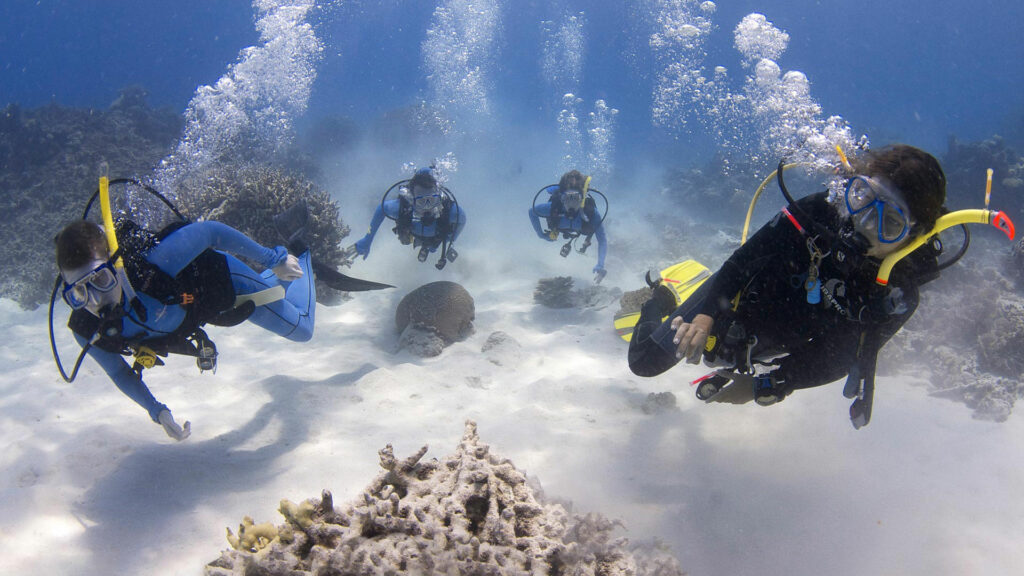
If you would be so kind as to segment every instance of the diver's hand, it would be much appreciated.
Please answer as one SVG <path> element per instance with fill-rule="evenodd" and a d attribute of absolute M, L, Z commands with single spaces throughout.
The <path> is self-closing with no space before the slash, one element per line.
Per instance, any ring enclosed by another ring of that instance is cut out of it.
<path fill-rule="evenodd" d="M 169 410 L 162 410 L 158 416 L 159 422 L 163 427 L 168 436 L 178 441 L 182 441 L 190 436 L 191 430 L 189 421 L 184 422 L 184 427 L 178 425 L 175 421 Z"/>
<path fill-rule="evenodd" d="M 680 359 L 685 358 L 687 363 L 698 364 L 714 322 L 713 318 L 704 314 L 699 314 L 689 323 L 685 323 L 681 317 L 673 318 L 670 327 L 676 332 L 673 341 L 677 346 L 676 357 Z"/>
<path fill-rule="evenodd" d="M 595 284 L 599 284 L 603 279 L 607 273 L 605 269 L 601 265 L 597 265 L 591 270 L 595 275 L 594 280 Z"/>
<path fill-rule="evenodd" d="M 273 273 L 282 281 L 289 282 L 297 279 L 303 277 L 303 272 L 299 264 L 298 258 L 292 254 L 288 254 L 286 259 L 272 269 Z"/>
<path fill-rule="evenodd" d="M 365 261 L 370 251 L 370 247 L 372 242 L 372 239 L 369 234 L 365 235 L 365 236 L 355 243 L 354 247 L 357 255 L 361 255 Z"/>

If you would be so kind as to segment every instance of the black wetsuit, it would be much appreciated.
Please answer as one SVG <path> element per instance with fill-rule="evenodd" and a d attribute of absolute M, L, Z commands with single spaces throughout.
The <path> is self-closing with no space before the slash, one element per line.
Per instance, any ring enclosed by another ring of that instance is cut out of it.
<path fill-rule="evenodd" d="M 823 192 L 801 199 L 787 210 L 809 235 L 805 234 L 782 212 L 739 248 L 686 302 L 676 309 L 664 323 L 660 319 L 670 312 L 655 298 L 644 305 L 629 346 L 630 370 L 641 376 L 656 376 L 676 364 L 676 345 L 672 341 L 674 332 L 669 325 L 675 315 L 689 322 L 698 314 L 707 314 L 715 320 L 711 334 L 723 343 L 728 329 L 735 321 L 758 340 L 752 351 L 754 358 L 780 354 L 777 374 L 789 390 L 823 385 L 844 377 L 857 360 L 860 340 L 869 334 L 877 351 L 912 315 L 918 303 L 920 258 L 906 258 L 895 267 L 887 289 L 873 283 L 880 262 L 863 257 L 861 266 L 852 266 L 853 258 L 837 259 L 840 249 L 822 238 L 817 241 L 823 252 L 832 251 L 818 266 L 822 288 L 819 303 L 811 304 L 804 286 L 812 256 L 806 241 L 814 234 L 810 220 L 837 231 L 840 219 Z M 933 254 L 925 259 L 924 265 L 935 266 Z M 732 303 L 739 293 L 739 303 L 734 311 Z M 902 290 L 902 298 L 896 298 L 895 288 Z"/>

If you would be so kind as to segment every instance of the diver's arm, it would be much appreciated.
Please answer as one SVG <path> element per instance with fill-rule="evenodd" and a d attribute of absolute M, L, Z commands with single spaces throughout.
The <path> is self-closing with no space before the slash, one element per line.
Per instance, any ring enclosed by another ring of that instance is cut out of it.
<path fill-rule="evenodd" d="M 628 361 L 631 371 L 639 376 L 649 377 L 661 374 L 684 359 L 675 341 L 677 330 L 672 327 L 677 318 L 686 323 L 692 322 L 708 293 L 710 279 L 692 293 L 688 299 L 676 308 L 675 297 L 664 285 L 655 288 L 651 298 L 641 307 L 641 312 L 630 341 L 628 353 Z"/>
<path fill-rule="evenodd" d="M 121 355 L 93 346 L 89 348 L 88 353 L 103 369 L 118 388 L 127 396 L 140 406 L 147 410 L 153 422 L 159 423 L 159 415 L 161 411 L 168 410 L 167 406 L 157 401 L 139 375 L 133 371 Z M 88 343 L 86 339 L 76 334 L 75 338 L 83 347 Z"/>
<path fill-rule="evenodd" d="M 204 251 L 211 248 L 242 256 L 258 263 L 268 269 L 278 265 L 287 258 L 287 251 L 282 245 L 272 249 L 264 247 L 241 232 L 223 223 L 214 221 L 204 221 L 189 224 L 175 231 L 169 235 L 148 252 L 147 259 L 169 275 L 175 276 Z"/>
<path fill-rule="evenodd" d="M 381 205 L 378 205 L 371 220 L 368 231 L 366 235 L 371 242 L 386 217 L 390 217 L 396 219 L 398 216 L 400 206 L 398 200 L 389 200 Z"/>
<path fill-rule="evenodd" d="M 538 237 L 547 240 L 553 240 L 550 236 L 543 231 L 540 221 L 540 218 L 549 218 L 551 205 L 550 203 L 542 203 L 530 208 L 528 214 L 532 225 Z"/>
<path fill-rule="evenodd" d="M 400 206 L 398 200 L 389 200 L 377 206 L 373 216 L 367 233 L 355 243 L 356 254 L 361 255 L 365 260 L 368 255 L 375 235 L 386 216 L 396 219 L 399 213 Z"/>
<path fill-rule="evenodd" d="M 449 242 L 454 243 L 461 233 L 466 223 L 467 218 L 464 210 L 456 204 L 457 205 L 453 205 L 454 210 L 450 210 L 449 222 L 453 231 L 450 235 Z"/>

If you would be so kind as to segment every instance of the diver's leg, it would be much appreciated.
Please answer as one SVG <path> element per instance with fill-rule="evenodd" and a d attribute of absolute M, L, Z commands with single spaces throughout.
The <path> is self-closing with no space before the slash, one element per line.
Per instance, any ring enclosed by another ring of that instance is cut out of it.
<path fill-rule="evenodd" d="M 310 252 L 308 250 L 298 256 L 299 264 L 303 271 L 303 276 L 289 283 L 286 288 L 286 296 L 282 303 L 290 304 L 298 315 L 298 323 L 294 331 L 286 337 L 292 340 L 305 342 L 311 339 L 314 332 L 316 300 L 315 277 L 313 272 Z"/>
<path fill-rule="evenodd" d="M 315 300 L 314 278 L 308 251 L 298 258 L 303 271 L 303 277 L 286 285 L 286 298 L 257 307 L 249 320 L 267 330 L 294 341 L 308 341 L 312 336 L 314 324 Z M 269 269 L 261 275 L 236 258 L 226 255 L 236 295 L 254 293 L 281 284 Z"/>

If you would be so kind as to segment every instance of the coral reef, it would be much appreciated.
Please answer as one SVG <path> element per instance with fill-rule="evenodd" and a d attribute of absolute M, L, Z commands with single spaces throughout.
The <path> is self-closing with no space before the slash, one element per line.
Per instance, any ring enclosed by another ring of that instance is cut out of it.
<path fill-rule="evenodd" d="M 256 524 L 246 517 L 237 536 L 228 531 L 231 548 L 205 567 L 206 576 L 280 575 L 284 576 L 362 574 L 542 575 L 665 576 L 682 575 L 677 559 L 660 546 L 631 545 L 626 539 L 612 537 L 618 523 L 597 514 L 575 515 L 560 504 L 548 501 L 511 462 L 492 453 L 488 445 L 480 443 L 475 423 L 467 421 L 464 435 L 455 453 L 440 460 L 421 461 L 428 447 L 403 460 L 397 460 L 390 445 L 379 452 L 382 471 L 357 499 L 336 509 L 330 492 L 324 491 L 320 500 L 309 500 L 297 505 L 283 500 L 280 510 L 286 521 L 283 525 Z"/>
<path fill-rule="evenodd" d="M 738 217 L 742 219 L 753 194 L 761 179 L 772 171 L 776 167 L 727 158 L 720 154 L 716 154 L 701 168 L 670 167 L 664 170 L 661 193 L 680 206 L 688 207 L 685 213 L 696 211 L 704 216 L 719 220 L 734 220 Z M 680 214 L 672 214 L 672 218 L 677 218 Z"/>
<path fill-rule="evenodd" d="M 457 283 L 448 281 L 437 281 L 420 286 L 402 298 L 396 310 L 395 321 L 398 333 L 404 332 L 410 325 L 433 332 L 447 345 L 462 339 L 471 334 L 473 329 L 472 322 L 475 317 L 475 306 L 473 298 L 464 287 Z"/>
<path fill-rule="evenodd" d="M 641 406 L 641 411 L 645 414 L 652 415 L 673 411 L 677 406 L 677 397 L 671 392 L 667 391 L 658 393 L 649 393 L 645 399 Z"/>
<path fill-rule="evenodd" d="M 338 206 L 325 191 L 312 181 L 300 175 L 287 172 L 283 169 L 264 165 L 219 163 L 204 172 L 181 181 L 177 199 L 181 208 L 191 219 L 217 220 L 236 228 L 263 245 L 272 246 L 283 244 L 286 240 L 280 236 L 272 222 L 273 217 L 300 201 L 306 201 L 309 211 L 306 239 L 315 260 L 335 268 L 350 264 L 352 259 L 342 252 L 340 243 L 351 231 L 340 218 Z M 325 285 L 317 282 L 317 301 L 323 303 L 331 303 L 338 300 L 340 294 Z"/>
<path fill-rule="evenodd" d="M 534 301 L 546 307 L 559 309 L 566 308 L 589 308 L 600 309 L 609 305 L 621 296 L 621 289 L 596 285 L 589 285 L 580 289 L 574 288 L 574 281 L 572 277 L 564 276 L 545 278 L 539 280 L 534 292 Z"/>
<path fill-rule="evenodd" d="M 439 356 L 443 351 L 446 345 L 445 341 L 432 329 L 419 326 L 415 324 L 408 324 L 399 336 L 398 345 L 398 350 L 405 350 L 416 356 L 426 358 Z"/>
<path fill-rule="evenodd" d="M 540 279 L 534 291 L 534 301 L 548 308 L 570 308 L 574 306 L 573 291 L 574 280 L 570 277 L 566 276 Z"/>
<path fill-rule="evenodd" d="M 183 128 L 179 115 L 169 110 L 150 108 L 145 102 L 146 92 L 137 86 L 123 89 L 117 99 L 107 110 L 64 107 L 54 104 L 28 110 L 12 104 L 0 111 L 0 210 L 4 215 L 0 228 L 0 238 L 7 255 L 0 264 L 0 295 L 13 299 L 26 308 L 34 308 L 48 299 L 56 273 L 52 239 L 66 222 L 81 217 L 85 204 L 96 188 L 101 164 L 106 163 L 111 177 L 148 174 L 168 153 Z"/>
<path fill-rule="evenodd" d="M 623 314 L 630 314 L 640 312 L 642 307 L 651 297 L 653 290 L 650 286 L 637 289 L 625 292 L 619 299 L 620 309 L 616 312 L 616 316 Z"/>
<path fill-rule="evenodd" d="M 1016 222 L 1024 213 L 1024 157 L 1007 146 L 1001 136 L 995 136 L 980 142 L 960 142 L 954 135 L 948 139 L 947 151 L 942 160 L 942 166 L 947 179 L 947 206 L 952 210 L 978 207 L 983 204 L 987 169 L 993 169 L 992 208 L 1007 211 Z"/>
<path fill-rule="evenodd" d="M 1009 416 L 1017 399 L 1024 398 L 1024 309 L 1024 296 L 1016 283 L 1004 274 L 1005 252 L 976 238 L 969 253 L 958 265 L 943 272 L 943 276 L 923 289 L 921 302 L 916 313 L 883 349 L 879 357 L 879 373 L 903 372 L 910 374 L 931 373 L 930 391 L 939 396 L 959 401 L 973 409 L 975 417 L 1002 422 Z"/>
<path fill-rule="evenodd" d="M 498 366 L 508 366 L 513 367 L 517 365 L 522 357 L 522 348 L 518 341 L 503 331 L 496 331 L 489 335 L 482 347 L 481 351 L 489 362 Z"/>

